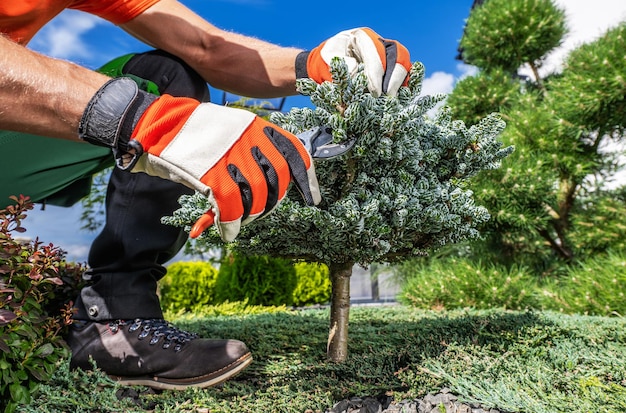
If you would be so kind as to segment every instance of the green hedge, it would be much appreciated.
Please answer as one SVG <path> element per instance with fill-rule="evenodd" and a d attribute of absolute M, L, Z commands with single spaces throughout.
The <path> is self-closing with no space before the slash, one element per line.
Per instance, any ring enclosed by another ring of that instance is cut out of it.
<path fill-rule="evenodd" d="M 297 284 L 295 269 L 290 260 L 273 258 L 266 256 L 254 256 L 230 255 L 223 260 L 220 266 L 218 278 L 215 287 L 215 296 L 217 304 L 229 301 L 246 301 L 251 305 L 291 305 L 293 301 L 293 292 Z"/>
<path fill-rule="evenodd" d="M 168 273 L 160 283 L 159 293 L 164 310 L 175 313 L 186 311 L 190 312 L 197 311 L 210 305 L 218 305 L 228 302 L 244 302 L 248 305 L 278 306 L 287 305 L 302 306 L 328 303 L 331 293 L 331 285 L 327 266 L 320 264 L 299 262 L 295 264 L 288 260 L 264 256 L 256 257 L 236 256 L 232 255 L 223 260 L 219 270 L 206 262 L 177 262 L 168 266 Z"/>
<path fill-rule="evenodd" d="M 331 295 L 331 284 L 328 267 L 326 265 L 314 263 L 299 262 L 294 264 L 297 280 L 297 284 L 293 292 L 293 305 L 298 306 L 303 306 L 317 304 L 323 304 L 329 302 Z"/>
<path fill-rule="evenodd" d="M 211 264 L 203 262 L 176 262 L 168 266 L 167 270 L 167 274 L 160 283 L 160 290 L 161 302 L 163 309 L 174 312 L 187 311 L 193 311 L 198 308 L 204 306 L 209 305 L 214 303 L 214 288 L 217 280 L 218 272 Z"/>

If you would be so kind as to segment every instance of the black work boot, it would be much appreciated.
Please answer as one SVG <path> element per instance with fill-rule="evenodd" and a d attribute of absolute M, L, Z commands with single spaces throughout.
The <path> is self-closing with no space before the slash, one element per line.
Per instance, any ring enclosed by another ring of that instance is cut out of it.
<path fill-rule="evenodd" d="M 107 322 L 76 322 L 71 325 L 67 341 L 72 351 L 71 368 L 92 369 L 90 358 L 94 360 L 97 367 L 114 379 L 125 385 L 141 385 L 159 389 L 181 390 L 191 387 L 203 388 L 218 384 L 234 376 L 250 364 L 252 360 L 251 353 L 243 342 L 236 340 L 202 339 L 193 334 L 180 330 L 162 319 L 138 319 Z"/>

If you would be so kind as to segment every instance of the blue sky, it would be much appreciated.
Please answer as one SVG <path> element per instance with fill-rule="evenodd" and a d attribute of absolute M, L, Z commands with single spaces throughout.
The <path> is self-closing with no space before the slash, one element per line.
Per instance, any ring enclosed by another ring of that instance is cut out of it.
<path fill-rule="evenodd" d="M 290 0 L 181 0 L 184 4 L 218 27 L 256 37 L 281 45 L 310 49 L 339 31 L 355 27 L 369 26 L 383 36 L 401 41 L 410 51 L 412 60 L 419 60 L 425 65 L 426 73 L 423 94 L 449 93 L 458 79 L 473 73 L 473 69 L 456 60 L 458 42 L 462 35 L 464 23 L 472 4 L 473 0 L 439 0 L 435 1 L 399 0 L 389 2 L 320 0 L 313 2 L 297 3 Z M 28 47 L 48 55 L 72 61 L 90 68 L 96 68 L 117 56 L 128 53 L 149 50 L 146 46 L 110 23 L 80 12 L 66 11 L 42 29 Z M 626 20 L 626 2 L 622 0 L 556 0 L 557 4 L 566 10 L 570 34 L 560 49 L 551 54 L 543 71 L 558 70 L 560 63 L 567 52 L 580 43 L 591 40 L 619 22 Z M 25 236 L 51 242 L 67 251 L 69 260 L 85 261 L 90 243 L 97 234 L 80 230 L 80 205 L 69 208 L 47 207 L 43 211 L 38 205 L 23 224 L 27 229 Z M 285 108 L 309 105 L 306 97 L 288 97 L 285 103 Z M 212 89 L 212 96 L 215 101 L 221 101 L 221 92 Z"/>

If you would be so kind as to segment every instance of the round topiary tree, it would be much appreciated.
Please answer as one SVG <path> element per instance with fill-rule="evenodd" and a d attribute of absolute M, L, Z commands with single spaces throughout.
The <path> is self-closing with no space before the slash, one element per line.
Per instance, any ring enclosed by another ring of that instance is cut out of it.
<path fill-rule="evenodd" d="M 475 204 L 468 180 L 481 170 L 495 168 L 513 149 L 503 147 L 496 139 L 505 126 L 498 116 L 492 114 L 468 129 L 463 122 L 452 120 L 448 108 L 442 107 L 433 118 L 427 114 L 446 96 L 420 96 L 425 67 L 419 61 L 413 64 L 407 87 L 402 87 L 397 96 L 374 97 L 368 92 L 366 78 L 362 68 L 351 77 L 344 62 L 337 57 L 330 66 L 334 81 L 318 84 L 309 79 L 300 80 L 298 86 L 300 93 L 310 96 L 315 108 L 294 108 L 288 113 L 274 113 L 270 120 L 295 134 L 322 125 L 332 127 L 335 143 L 356 139 L 355 145 L 349 153 L 335 159 L 317 162 L 316 169 L 322 195 L 322 203 L 315 207 L 305 206 L 297 193 L 291 193 L 271 214 L 244 227 L 237 240 L 229 246 L 236 251 L 249 254 L 264 254 L 322 263 L 328 266 L 332 284 L 332 290 L 328 355 L 333 361 L 343 361 L 347 355 L 347 329 L 350 303 L 349 282 L 353 266 L 396 262 L 410 257 L 424 255 L 431 249 L 478 236 L 477 226 L 489 219 L 488 210 Z M 211 206 L 202 194 L 181 197 L 182 207 L 163 221 L 188 229 Z M 195 241 L 195 248 L 211 248 L 222 243 L 215 229 L 209 229 Z"/>
<path fill-rule="evenodd" d="M 473 8 L 464 30 L 464 34 L 459 44 L 464 62 L 482 68 L 498 68 L 508 72 L 514 72 L 523 64 L 529 64 L 537 82 L 540 78 L 538 71 L 542 59 L 546 53 L 561 45 L 567 29 L 565 12 L 551 0 L 488 0 L 483 4 Z"/>

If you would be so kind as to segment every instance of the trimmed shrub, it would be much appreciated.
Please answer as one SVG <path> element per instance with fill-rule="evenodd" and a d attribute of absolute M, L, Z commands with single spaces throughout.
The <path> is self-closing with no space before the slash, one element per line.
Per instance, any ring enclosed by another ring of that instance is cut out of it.
<path fill-rule="evenodd" d="M 324 264 L 299 262 L 294 264 L 297 280 L 297 284 L 293 293 L 293 305 L 298 306 L 303 306 L 315 304 L 323 304 L 330 301 L 332 285 L 330 280 L 328 267 Z"/>
<path fill-rule="evenodd" d="M 239 301 L 247 301 L 251 305 L 291 305 L 293 301 L 293 293 L 297 282 L 295 269 L 290 260 L 265 256 L 247 256 L 235 254 L 226 257 L 221 264 L 215 288 L 216 303 Z"/>
<path fill-rule="evenodd" d="M 176 262 L 168 266 L 167 271 L 167 275 L 161 280 L 159 288 L 162 307 L 166 310 L 174 312 L 187 311 L 194 311 L 199 308 L 214 303 L 214 289 L 218 274 L 218 270 L 208 263 L 204 262 Z"/>
<path fill-rule="evenodd" d="M 208 306 L 220 303 L 217 307 L 223 306 L 225 302 L 233 303 L 242 302 L 244 307 L 251 307 L 255 305 L 270 305 L 283 306 L 287 305 L 302 306 L 327 303 L 330 299 L 331 291 L 331 284 L 327 267 L 322 264 L 300 262 L 293 264 L 293 271 L 284 266 L 291 265 L 290 261 L 282 260 L 277 263 L 272 257 L 268 260 L 256 257 L 251 263 L 246 257 L 238 257 L 234 260 L 248 260 L 246 264 L 238 263 L 237 267 L 245 268 L 245 265 L 253 265 L 260 262 L 261 267 L 253 271 L 272 271 L 263 275 L 264 280 L 275 276 L 277 272 L 283 277 L 288 277 L 287 289 L 294 288 L 291 298 L 279 303 L 277 297 L 287 293 L 285 288 L 280 286 L 285 284 L 284 279 L 274 280 L 281 285 L 271 290 L 267 285 L 263 287 L 267 296 L 275 295 L 273 304 L 268 304 L 267 297 L 263 298 L 264 303 L 252 303 L 247 296 L 242 300 L 238 299 L 245 295 L 237 288 L 232 292 L 229 286 L 227 291 L 226 280 L 221 281 L 223 290 L 219 292 L 220 296 L 216 298 L 216 284 L 219 277 L 219 271 L 207 262 L 177 262 L 168 266 L 168 273 L 160 282 L 159 292 L 163 309 L 174 314 L 187 311 L 205 313 Z M 222 273 L 221 277 L 231 277 L 227 263 L 226 268 Z M 221 312 L 220 308 L 213 311 Z"/>
<path fill-rule="evenodd" d="M 567 276 L 554 281 L 551 285 L 543 289 L 542 300 L 543 308 L 564 312 L 570 314 L 574 313 L 594 315 L 626 315 L 626 252 L 598 255 L 570 268 Z"/>
<path fill-rule="evenodd" d="M 53 297 L 55 287 L 63 284 L 60 274 L 64 271 L 64 252 L 51 244 L 45 245 L 38 241 L 23 242 L 13 237 L 13 233 L 20 233 L 26 230 L 20 225 L 26 214 L 33 206 L 27 197 L 10 197 L 16 203 L 0 211 L 0 409 L 6 412 L 13 412 L 21 404 L 28 404 L 31 400 L 31 396 L 41 382 L 49 380 L 59 361 L 69 355 L 69 351 L 60 335 L 64 327 L 70 323 L 71 311 L 71 303 L 55 314 L 47 314 L 47 299 Z"/>
<path fill-rule="evenodd" d="M 230 301 L 222 303 L 198 307 L 192 312 L 180 313 L 182 312 L 173 312 L 165 311 L 165 319 L 175 319 L 177 323 L 183 320 L 193 320 L 199 318 L 230 317 L 238 317 L 250 315 L 271 314 L 291 311 L 291 308 L 284 305 L 276 306 L 249 305 L 247 301 Z"/>
<path fill-rule="evenodd" d="M 406 280 L 398 299 L 403 303 L 420 308 L 435 309 L 474 308 L 478 309 L 499 308 L 518 310 L 537 307 L 538 303 L 536 293 L 538 289 L 536 279 L 525 268 L 514 266 L 509 268 L 495 265 L 486 265 L 460 259 L 431 260 L 426 264 L 417 263 L 413 260 L 396 267 L 402 279 Z"/>

